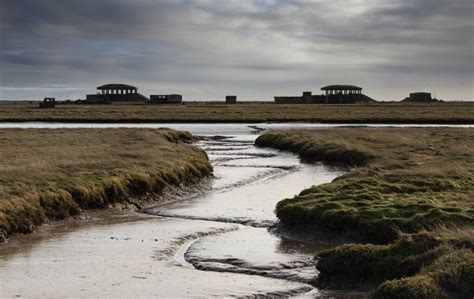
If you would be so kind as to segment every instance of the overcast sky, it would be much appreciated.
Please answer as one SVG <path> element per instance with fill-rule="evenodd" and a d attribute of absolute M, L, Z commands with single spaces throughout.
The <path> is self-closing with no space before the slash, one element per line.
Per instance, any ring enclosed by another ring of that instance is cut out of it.
<path fill-rule="evenodd" d="M 166 93 L 182 93 L 185 100 L 223 100 L 226 94 L 237 94 L 240 100 L 272 100 L 274 95 L 297 95 L 307 89 L 319 94 L 322 86 L 332 84 L 354 84 L 364 88 L 364 93 L 378 100 L 400 100 L 413 91 L 436 91 L 438 98 L 450 100 L 474 100 L 474 0 L 317 0 L 295 1 L 271 0 L 32 0 L 0 0 L 0 99 L 37 99 L 47 96 L 76 99 L 85 97 L 85 93 L 95 93 L 96 86 L 107 83 L 127 83 L 137 86 L 143 95 Z"/>

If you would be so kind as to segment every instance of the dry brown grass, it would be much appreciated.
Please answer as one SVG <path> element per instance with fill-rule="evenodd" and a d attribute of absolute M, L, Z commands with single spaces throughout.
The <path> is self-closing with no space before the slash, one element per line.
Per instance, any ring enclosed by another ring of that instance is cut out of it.
<path fill-rule="evenodd" d="M 166 185 L 176 185 L 198 179 L 211 174 L 211 167 L 204 152 L 183 142 L 191 142 L 192 137 L 189 133 L 167 130 L 125 129 L 89 129 L 63 130 L 33 129 L 29 130 L 13 129 L 2 129 L 0 133 L 0 229 L 10 233 L 31 231 L 35 225 L 42 223 L 47 219 L 59 219 L 79 213 L 81 209 L 106 207 L 109 203 L 123 201 L 133 195 L 161 192 Z"/>
<path fill-rule="evenodd" d="M 83 105 L 59 105 L 54 109 L 37 109 L 38 103 L 0 104 L 0 121 L 53 121 L 76 122 L 253 122 L 276 121 L 298 121 L 340 123 L 474 123 L 474 103 L 447 103 L 412 105 L 402 104 L 336 105 L 279 105 L 271 103 L 244 103 L 233 105 L 197 103 L 189 103 L 185 105 L 145 105 L 141 104 Z"/>

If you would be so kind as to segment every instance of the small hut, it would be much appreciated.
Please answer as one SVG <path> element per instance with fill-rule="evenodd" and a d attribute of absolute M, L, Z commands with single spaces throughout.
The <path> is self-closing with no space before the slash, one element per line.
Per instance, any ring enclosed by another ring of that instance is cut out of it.
<path fill-rule="evenodd" d="M 237 96 L 233 95 L 227 95 L 226 98 L 225 102 L 227 103 L 225 104 L 236 104 L 237 102 Z"/>
<path fill-rule="evenodd" d="M 42 102 L 39 103 L 39 108 L 54 108 L 55 106 L 55 98 L 51 97 L 45 97 Z"/>
<path fill-rule="evenodd" d="M 150 99 L 149 103 L 154 104 L 181 104 L 182 102 L 182 95 L 178 94 L 168 94 L 166 95 L 150 95 Z"/>

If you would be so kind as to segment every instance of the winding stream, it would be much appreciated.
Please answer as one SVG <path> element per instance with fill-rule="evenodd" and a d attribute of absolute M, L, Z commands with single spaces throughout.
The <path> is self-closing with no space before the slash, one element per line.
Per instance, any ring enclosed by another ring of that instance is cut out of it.
<path fill-rule="evenodd" d="M 147 214 L 119 215 L 43 228 L 38 233 L 18 237 L 9 244 L 0 246 L 0 297 L 152 297 L 206 297 L 213 296 L 242 297 L 264 295 L 330 297 L 364 297 L 365 293 L 349 292 L 337 292 L 325 293 L 314 288 L 310 283 L 317 275 L 313 260 L 314 251 L 333 246 L 333 243 L 322 240 L 308 244 L 288 239 L 271 229 L 278 223 L 274 210 L 276 203 L 284 198 L 293 196 L 311 185 L 329 182 L 341 174 L 340 170 L 319 164 L 311 165 L 301 163 L 295 155 L 268 149 L 256 148 L 253 143 L 259 132 L 243 124 L 207 125 L 153 125 L 186 130 L 205 137 L 196 145 L 206 150 L 213 165 L 215 177 L 204 192 L 181 201 L 149 210 Z M 312 127 L 307 125 L 279 125 L 279 127 Z M 50 128 L 62 127 L 50 123 Z M 85 123 L 84 127 L 98 127 Z M 77 127 L 76 123 L 65 127 Z M 116 127 L 121 125 L 106 125 Z"/>

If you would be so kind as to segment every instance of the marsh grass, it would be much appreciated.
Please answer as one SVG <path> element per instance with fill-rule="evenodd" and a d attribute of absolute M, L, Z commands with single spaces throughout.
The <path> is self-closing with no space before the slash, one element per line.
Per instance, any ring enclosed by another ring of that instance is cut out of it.
<path fill-rule="evenodd" d="M 188 144 L 192 141 L 192 135 L 186 132 L 162 129 L 158 130 L 136 129 L 60 129 L 56 130 L 40 129 L 2 129 L 0 133 L 0 229 L 8 234 L 31 232 L 35 226 L 49 220 L 55 220 L 78 214 L 84 209 L 103 208 L 112 203 L 128 201 L 132 196 L 161 193 L 167 185 L 177 185 L 189 183 L 211 174 L 212 169 L 204 152 Z"/>
<path fill-rule="evenodd" d="M 67 122 L 127 122 L 131 123 L 150 122 L 254 122 L 277 121 L 298 121 L 338 123 L 474 123 L 474 103 L 446 103 L 411 105 L 396 103 L 392 104 L 348 105 L 279 105 L 271 103 L 240 103 L 236 105 L 215 104 L 193 102 L 182 105 L 154 105 L 132 104 L 90 105 L 57 105 L 55 109 L 39 109 L 36 102 L 31 103 L 26 102 L 13 104 L 0 104 L 0 121 L 44 121 Z"/>
<path fill-rule="evenodd" d="M 297 225 L 310 230 L 324 228 L 336 231 L 355 234 L 372 244 L 349 244 L 318 253 L 321 286 L 333 282 L 358 283 L 368 281 L 374 281 L 381 284 L 373 296 L 381 298 L 410 298 L 463 297 L 474 295 L 474 289 L 465 281 L 474 281 L 474 164 L 474 129 L 445 128 L 389 129 L 366 128 L 348 129 L 271 131 L 256 139 L 256 145 L 269 146 L 298 153 L 302 158 L 350 167 L 350 172 L 329 184 L 315 186 L 301 192 L 299 196 L 281 201 L 277 206 L 277 215 L 286 225 Z"/>

